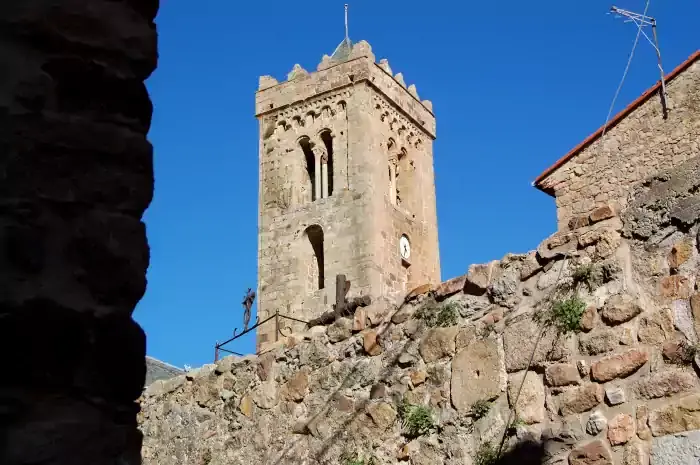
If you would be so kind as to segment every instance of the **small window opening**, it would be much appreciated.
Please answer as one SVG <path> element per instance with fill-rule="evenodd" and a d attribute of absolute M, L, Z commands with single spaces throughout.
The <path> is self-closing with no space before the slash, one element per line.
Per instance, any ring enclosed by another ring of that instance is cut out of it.
<path fill-rule="evenodd" d="M 317 200 L 318 196 L 316 181 L 316 171 L 314 154 L 311 148 L 309 138 L 302 138 L 299 142 L 304 155 L 306 172 L 307 176 L 304 180 L 304 184 L 311 192 L 311 201 Z"/>
<path fill-rule="evenodd" d="M 311 247 L 312 256 L 309 261 L 308 280 L 311 289 L 316 290 L 324 289 L 325 285 L 324 254 L 324 237 L 322 228 L 318 225 L 312 225 L 307 228 L 305 232 Z"/>
<path fill-rule="evenodd" d="M 327 174 L 324 178 L 323 182 L 327 183 L 327 195 L 331 196 L 333 192 L 334 182 L 334 168 L 333 139 L 330 131 L 325 131 L 320 134 L 321 139 L 325 146 L 327 153 Z"/>

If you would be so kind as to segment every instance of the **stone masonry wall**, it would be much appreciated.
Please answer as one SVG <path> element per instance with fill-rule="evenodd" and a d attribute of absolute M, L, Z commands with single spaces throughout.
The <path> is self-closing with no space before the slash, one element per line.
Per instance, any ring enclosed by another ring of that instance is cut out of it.
<path fill-rule="evenodd" d="M 374 304 L 328 326 L 319 326 L 285 338 L 259 356 L 229 357 L 173 379 L 153 383 L 143 394 L 140 423 L 144 434 L 144 465 L 225 464 L 405 464 L 420 465 L 489 464 L 505 432 L 507 450 L 526 440 L 542 444 L 542 463 L 578 465 L 647 465 L 688 463 L 697 449 L 691 440 L 700 434 L 699 342 L 700 318 L 698 218 L 699 158 L 650 179 L 632 192 L 627 209 L 617 217 L 609 206 L 596 210 L 593 224 L 570 232 L 558 232 L 542 243 L 536 251 L 470 267 L 467 274 L 435 286 L 425 285 L 413 290 L 397 308 Z"/>
<path fill-rule="evenodd" d="M 145 292 L 149 252 L 142 215 L 153 197 L 153 150 L 146 137 L 151 121 L 152 105 L 144 82 L 157 66 L 156 0 L 3 0 L 0 4 L 0 210 L 0 349 L 3 371 L 0 394 L 0 462 L 4 465 L 37 464 L 70 465 L 139 465 L 142 435 L 137 427 L 138 398 L 144 387 L 146 342 L 144 332 L 132 318 L 133 309 Z"/>
<path fill-rule="evenodd" d="M 571 229 L 571 223 L 577 224 L 586 223 L 586 218 L 595 208 L 611 203 L 616 208 L 624 208 L 628 193 L 632 187 L 653 174 L 698 155 L 700 151 L 700 61 L 697 61 L 667 85 L 671 110 L 668 119 L 663 119 L 659 97 L 654 95 L 615 126 L 607 131 L 602 148 L 600 138 L 583 150 L 543 181 L 542 188 L 553 190 L 556 198 L 559 231 Z"/>
<path fill-rule="evenodd" d="M 335 275 L 344 273 L 352 283 L 350 296 L 369 295 L 374 299 L 394 301 L 404 295 L 411 285 L 440 281 L 432 152 L 435 123 L 428 101 L 420 101 L 414 86 L 406 87 L 399 73 L 396 80 L 386 60 L 377 65 L 367 42 L 358 42 L 347 62 L 329 63 L 325 57 L 316 73 L 309 73 L 296 65 L 284 83 L 263 76 L 256 98 L 256 109 L 260 124 L 260 164 L 258 290 L 258 314 L 262 320 L 278 312 L 307 321 L 330 309 L 335 300 Z M 401 195 L 405 202 L 397 209 L 390 203 L 388 169 L 391 157 L 397 158 L 401 156 Z M 327 156 L 327 169 L 333 184 L 326 197 L 318 197 L 315 160 Z M 398 242 L 403 233 L 410 237 L 413 255 L 408 270 L 400 261 Z M 258 349 L 278 339 L 274 325 L 263 325 L 257 331 Z M 313 247 L 308 227 L 322 232 L 323 242 L 317 249 Z M 302 329 L 304 325 L 284 319 L 284 334 Z M 323 288 L 319 288 L 319 274 L 324 275 Z M 319 250 L 322 250 L 323 264 L 318 263 Z M 309 164 L 314 164 L 314 174 L 309 173 Z"/>

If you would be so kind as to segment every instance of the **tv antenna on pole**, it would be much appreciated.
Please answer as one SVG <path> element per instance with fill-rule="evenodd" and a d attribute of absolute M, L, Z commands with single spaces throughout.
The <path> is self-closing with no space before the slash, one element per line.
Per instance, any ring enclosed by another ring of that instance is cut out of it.
<path fill-rule="evenodd" d="M 659 46 L 656 27 L 657 25 L 656 19 L 645 14 L 641 14 L 622 9 L 612 6 L 610 11 L 619 17 L 628 18 L 623 22 L 633 22 L 655 50 L 657 57 L 658 66 L 660 73 L 661 91 L 660 96 L 663 114 L 663 118 L 667 119 L 669 110 L 668 103 L 668 97 L 666 89 L 665 77 L 662 65 L 661 53 Z M 644 30 L 644 26 L 651 26 L 653 41 Z"/>

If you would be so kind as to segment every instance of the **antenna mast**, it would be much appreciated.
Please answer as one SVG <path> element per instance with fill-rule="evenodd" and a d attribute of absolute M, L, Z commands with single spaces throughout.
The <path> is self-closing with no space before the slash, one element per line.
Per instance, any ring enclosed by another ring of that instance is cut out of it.
<path fill-rule="evenodd" d="M 348 19 L 348 9 L 349 5 L 347 4 L 344 5 L 345 15 L 345 38 L 347 42 L 349 39 Z"/>
<path fill-rule="evenodd" d="M 655 18 L 642 14 L 632 12 L 612 6 L 610 12 L 628 19 L 624 22 L 632 22 L 636 24 L 640 31 L 655 50 L 657 57 L 658 66 L 660 73 L 661 91 L 660 96 L 663 114 L 663 118 L 667 119 L 669 110 L 668 105 L 668 97 L 666 89 L 665 77 L 662 65 L 661 53 L 659 47 L 656 27 L 657 23 Z M 651 26 L 652 32 L 653 40 L 644 32 L 644 26 Z"/>

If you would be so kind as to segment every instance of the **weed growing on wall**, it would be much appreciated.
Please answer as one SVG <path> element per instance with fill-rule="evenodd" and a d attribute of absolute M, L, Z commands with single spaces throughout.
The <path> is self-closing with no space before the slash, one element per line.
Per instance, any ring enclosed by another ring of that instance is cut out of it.
<path fill-rule="evenodd" d="M 436 427 L 432 411 L 429 407 L 422 405 L 414 405 L 404 402 L 399 406 L 399 414 L 402 420 L 402 424 L 406 437 L 413 438 L 428 434 Z"/>
<path fill-rule="evenodd" d="M 490 442 L 483 442 L 480 446 L 476 453 L 474 465 L 494 465 L 496 461 L 497 457 L 497 451 Z"/>
<path fill-rule="evenodd" d="M 428 300 L 415 312 L 414 317 L 425 321 L 428 326 L 433 327 L 447 327 L 456 325 L 458 323 L 459 313 L 459 305 L 454 302 L 439 304 L 433 299 Z"/>
<path fill-rule="evenodd" d="M 475 419 L 473 420 L 478 420 L 486 416 L 490 409 L 490 402 L 483 400 L 479 400 L 471 406 L 470 415 Z"/>

